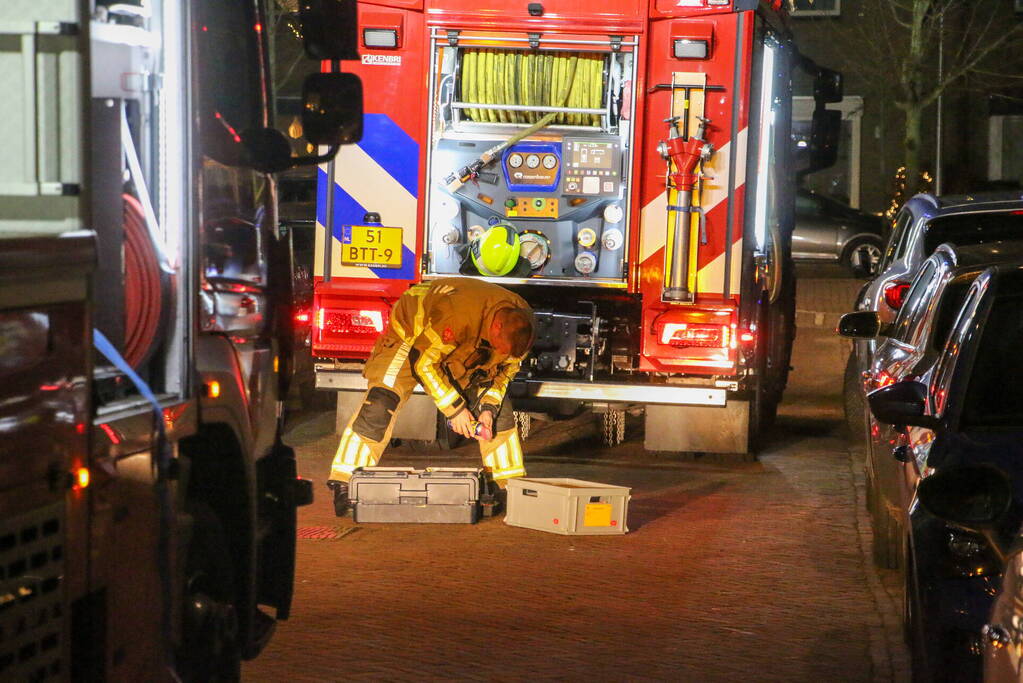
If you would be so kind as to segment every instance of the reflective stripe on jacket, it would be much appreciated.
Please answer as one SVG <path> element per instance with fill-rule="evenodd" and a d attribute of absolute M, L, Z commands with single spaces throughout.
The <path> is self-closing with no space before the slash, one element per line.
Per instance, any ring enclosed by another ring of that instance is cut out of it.
<path fill-rule="evenodd" d="M 486 339 L 495 314 L 501 308 L 530 308 L 521 297 L 495 284 L 473 278 L 456 277 L 439 279 L 412 287 L 397 301 L 392 311 L 389 327 L 378 341 L 363 373 L 368 379 L 386 384 L 389 377 L 394 378 L 407 360 L 424 389 L 446 416 L 453 417 L 466 406 L 460 391 L 470 384 L 489 386 L 480 403 L 500 406 L 509 383 L 518 371 L 522 359 L 498 353 Z"/>

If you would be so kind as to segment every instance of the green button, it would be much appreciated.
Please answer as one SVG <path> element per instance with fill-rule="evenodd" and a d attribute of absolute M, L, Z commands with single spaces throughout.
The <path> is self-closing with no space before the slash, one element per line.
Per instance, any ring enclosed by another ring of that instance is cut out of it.
<path fill-rule="evenodd" d="M 517 205 L 517 201 L 512 197 L 507 198 L 504 203 L 507 208 L 515 208 Z"/>
<path fill-rule="evenodd" d="M 543 199 L 536 198 L 534 202 L 535 207 L 539 209 L 544 207 L 545 203 Z"/>

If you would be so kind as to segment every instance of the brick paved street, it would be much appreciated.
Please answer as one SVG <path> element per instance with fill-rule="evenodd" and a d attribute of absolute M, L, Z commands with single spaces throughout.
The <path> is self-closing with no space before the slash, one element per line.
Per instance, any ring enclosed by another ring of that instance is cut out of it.
<path fill-rule="evenodd" d="M 299 525 L 337 538 L 299 541 L 298 579 L 292 620 L 282 624 L 264 655 L 244 668 L 245 681 L 276 681 L 457 679 L 886 681 L 907 679 L 907 656 L 900 642 L 896 597 L 883 587 L 894 582 L 871 567 L 861 461 L 849 448 L 841 416 L 841 376 L 846 348 L 827 327 L 813 327 L 818 312 L 833 315 L 850 306 L 858 284 L 850 280 L 817 278 L 800 281 L 800 324 L 792 381 L 771 442 L 757 463 L 689 462 L 642 452 L 642 422 L 629 423 L 628 442 L 616 448 L 601 448 L 592 417 L 537 425 L 526 445 L 527 466 L 533 476 L 569 476 L 634 487 L 625 537 L 565 537 L 506 526 L 498 518 L 470 526 L 362 525 L 334 517 L 322 484 L 335 444 L 330 413 L 302 417 L 289 439 L 299 449 L 301 473 L 317 482 L 317 502 L 301 511 Z M 421 466 L 477 462 L 476 450 L 469 446 L 450 454 L 422 454 L 402 448 L 390 451 L 385 463 Z"/>

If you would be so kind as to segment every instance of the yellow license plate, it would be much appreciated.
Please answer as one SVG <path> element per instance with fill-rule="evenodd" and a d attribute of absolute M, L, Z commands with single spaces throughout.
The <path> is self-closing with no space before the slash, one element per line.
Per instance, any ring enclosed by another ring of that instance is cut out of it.
<path fill-rule="evenodd" d="M 342 227 L 341 251 L 342 249 L 341 262 L 346 265 L 386 268 L 402 268 L 403 236 L 402 228 L 354 225 Z"/>

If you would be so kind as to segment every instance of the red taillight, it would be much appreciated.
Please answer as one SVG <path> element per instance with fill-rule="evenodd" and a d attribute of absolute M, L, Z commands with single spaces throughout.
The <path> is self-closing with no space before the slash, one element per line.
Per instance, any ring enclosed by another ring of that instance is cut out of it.
<path fill-rule="evenodd" d="M 346 337 L 378 334 L 384 330 L 384 313 L 378 310 L 366 309 L 361 310 L 345 309 L 318 309 L 316 319 L 317 327 L 326 335 L 338 337 Z"/>
<path fill-rule="evenodd" d="M 884 287 L 883 293 L 886 304 L 893 309 L 899 309 L 903 303 L 907 292 L 911 283 L 896 280 L 888 283 Z"/>
<path fill-rule="evenodd" d="M 302 325 L 306 325 L 310 323 L 312 318 L 311 314 L 309 310 L 301 310 L 295 313 L 294 318 L 295 323 Z"/>
<path fill-rule="evenodd" d="M 689 323 L 670 323 L 664 323 L 659 336 L 660 344 L 683 348 L 727 348 L 730 344 L 730 326 L 724 325 Z"/>

